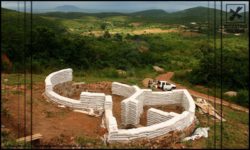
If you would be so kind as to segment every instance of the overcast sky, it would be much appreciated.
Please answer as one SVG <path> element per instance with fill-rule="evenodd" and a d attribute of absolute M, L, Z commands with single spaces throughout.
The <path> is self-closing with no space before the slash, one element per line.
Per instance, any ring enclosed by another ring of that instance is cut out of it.
<path fill-rule="evenodd" d="M 164 1 L 136 1 L 132 2 L 124 1 L 83 1 L 84 2 L 76 1 L 33 1 L 33 10 L 44 9 L 52 9 L 58 6 L 67 5 L 73 5 L 82 9 L 85 9 L 86 11 L 93 10 L 97 12 L 132 12 L 150 9 L 162 9 L 169 12 L 174 11 L 183 10 L 189 8 L 200 6 L 208 7 L 208 1 Z M 1 3 L 3 8 L 17 9 L 18 3 L 17 1 L 2 1 Z M 223 10 L 225 10 L 225 4 L 246 4 L 246 10 L 248 10 L 249 6 L 248 8 L 249 3 L 246 1 L 234 1 L 236 2 L 230 1 L 231 2 L 224 1 L 223 4 Z M 21 10 L 23 7 L 23 1 L 18 2 Z M 210 7 L 214 7 L 214 2 L 210 1 L 209 3 Z M 217 4 L 217 8 L 220 9 L 220 3 L 218 0 Z M 27 8 L 29 8 L 30 4 L 30 2 L 26 2 Z"/>

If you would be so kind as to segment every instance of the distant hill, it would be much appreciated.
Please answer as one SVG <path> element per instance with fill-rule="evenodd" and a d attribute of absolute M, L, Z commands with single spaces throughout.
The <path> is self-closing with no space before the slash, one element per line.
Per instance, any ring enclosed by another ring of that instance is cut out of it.
<path fill-rule="evenodd" d="M 62 5 L 64 6 L 59 6 L 54 9 L 55 11 L 70 12 L 79 12 L 83 10 L 75 6 L 71 5 Z"/>
<path fill-rule="evenodd" d="M 38 15 L 44 16 L 55 17 L 69 19 L 78 19 L 85 16 L 92 16 L 101 18 L 105 17 L 120 16 L 128 16 L 127 14 L 112 12 L 96 13 L 92 13 L 76 12 L 50 12 L 46 13 L 41 13 Z"/>
<path fill-rule="evenodd" d="M 130 15 L 135 17 L 133 18 L 134 22 L 136 20 L 146 22 L 156 22 L 172 24 L 188 24 L 191 22 L 208 22 L 208 18 L 210 23 L 214 22 L 214 13 L 216 13 L 216 22 L 219 24 L 221 11 L 216 9 L 204 7 L 196 7 L 192 8 L 180 11 L 169 13 L 162 10 L 150 10 L 133 13 Z M 223 18 L 225 16 L 225 12 L 223 10 L 222 14 Z"/>
<path fill-rule="evenodd" d="M 167 14 L 169 14 L 165 11 L 160 9 L 153 9 L 151 10 L 140 11 L 138 12 L 131 13 L 129 14 L 134 15 L 146 17 L 154 17 L 161 16 L 162 17 L 166 15 Z"/>
<path fill-rule="evenodd" d="M 1 12 L 15 12 L 17 11 L 13 10 L 5 8 L 1 8 Z"/>
<path fill-rule="evenodd" d="M 65 5 L 63 6 L 59 6 L 55 8 L 56 12 L 39 13 L 37 16 L 46 16 L 65 19 L 79 19 L 85 16 L 92 16 L 100 18 L 119 16 L 125 16 L 128 18 L 127 22 L 143 22 L 148 23 L 153 22 L 157 23 L 178 24 L 184 24 L 186 25 L 191 23 L 189 22 L 198 22 L 202 23 L 207 22 L 214 23 L 216 19 L 217 26 L 218 25 L 220 25 L 221 15 L 221 10 L 211 8 L 203 7 L 196 7 L 187 9 L 180 11 L 170 13 L 163 10 L 157 9 L 146 10 L 137 12 L 129 13 L 108 12 L 98 13 L 92 13 L 82 12 L 83 10 L 75 6 L 69 5 Z M 223 20 L 225 20 L 226 12 L 222 11 Z M 2 11 L 12 11 L 10 10 L 6 9 L 2 8 Z M 248 12 L 247 11 L 246 15 L 248 19 Z M 216 13 L 216 18 L 214 18 L 214 17 Z"/>
<path fill-rule="evenodd" d="M 209 18 L 210 22 L 214 22 L 214 13 L 216 13 L 216 20 L 219 24 L 221 11 L 216 9 L 204 7 L 195 7 L 193 8 L 192 8 L 176 12 L 174 12 L 170 13 L 163 10 L 157 9 L 148 10 L 131 13 L 119 13 L 115 12 L 95 13 L 71 12 L 51 12 L 39 14 L 41 15 L 71 19 L 76 19 L 80 18 L 84 16 L 92 16 L 99 17 L 104 18 L 102 17 L 121 16 L 128 16 L 130 19 L 130 21 L 152 22 L 164 23 L 175 24 L 187 24 L 191 22 L 208 22 L 208 18 Z M 224 18 L 226 14 L 227 13 L 223 11 L 222 13 L 223 19 L 224 21 Z"/>
<path fill-rule="evenodd" d="M 221 10 L 211 8 L 203 7 L 194 7 L 196 8 L 185 9 L 187 10 L 180 11 L 173 13 L 172 14 L 172 19 L 176 19 L 179 23 L 183 23 L 187 21 L 192 22 L 207 22 L 209 19 L 209 22 L 215 22 L 215 19 L 216 19 L 217 24 L 220 21 L 221 17 Z M 224 11 L 222 11 L 222 16 L 224 21 L 224 17 L 226 16 L 226 12 Z M 215 16 L 216 18 L 214 18 Z"/>
<path fill-rule="evenodd" d="M 1 31 L 4 32 L 11 31 L 7 34 L 6 35 L 14 33 L 16 33 L 14 32 L 20 29 L 18 28 L 23 28 L 23 22 L 24 14 L 23 12 L 19 12 L 17 11 L 4 8 L 1 8 L 1 25 L 2 29 L 6 29 L 6 31 L 4 30 Z M 39 15 L 35 14 L 33 14 L 33 26 L 44 26 L 49 28 L 55 31 L 58 31 L 58 33 L 65 31 L 65 28 L 63 26 L 59 25 L 59 23 L 55 21 L 46 19 Z M 30 15 L 28 12 L 26 15 L 26 21 L 27 29 L 31 27 L 29 27 L 30 23 Z M 9 26 L 9 24 L 11 21 L 11 26 Z M 22 31 L 21 29 L 20 31 Z"/>

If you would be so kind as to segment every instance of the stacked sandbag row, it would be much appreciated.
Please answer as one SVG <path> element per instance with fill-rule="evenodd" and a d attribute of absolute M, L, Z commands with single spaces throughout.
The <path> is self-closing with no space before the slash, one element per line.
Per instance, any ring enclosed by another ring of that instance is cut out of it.
<path fill-rule="evenodd" d="M 184 111 L 181 115 L 173 112 L 168 113 L 163 111 L 152 108 L 148 110 L 148 126 L 134 129 L 130 129 L 126 130 L 124 129 L 120 129 L 116 132 L 109 134 L 108 141 L 111 142 L 118 142 L 116 141 L 123 142 L 143 138 L 149 138 L 149 139 L 161 136 L 175 130 L 182 130 L 190 125 L 194 121 L 194 116 L 193 109 L 195 109 L 195 104 L 193 107 L 193 102 L 192 98 L 188 92 L 184 90 L 176 90 L 169 92 L 152 92 L 148 90 L 138 90 L 137 92 L 127 99 L 122 102 L 122 114 L 127 114 L 122 117 L 122 121 L 128 124 L 134 124 L 134 125 L 139 123 L 141 106 L 146 105 L 145 101 L 148 97 L 152 102 L 146 102 L 154 105 L 171 104 L 177 104 L 181 103 L 185 101 L 184 105 L 186 105 L 186 109 L 192 111 Z"/>
<path fill-rule="evenodd" d="M 53 101 L 62 105 L 67 106 L 73 108 L 80 108 L 83 106 L 81 105 L 79 100 L 76 100 L 62 96 L 58 94 L 53 91 L 48 91 L 46 97 L 47 95 L 49 99 Z"/>
<path fill-rule="evenodd" d="M 184 111 L 181 115 L 182 118 L 177 121 L 179 122 L 176 122 L 176 130 L 182 130 L 190 125 L 191 125 L 195 118 L 195 114 L 191 112 L 187 111 Z"/>
<path fill-rule="evenodd" d="M 135 99 L 131 100 L 132 99 L 127 99 L 121 102 L 121 117 L 122 125 L 126 126 L 127 125 L 129 124 L 134 125 L 138 125 L 140 121 L 140 117 L 141 113 L 140 110 L 143 110 L 143 105 L 140 105 L 140 102 Z"/>
<path fill-rule="evenodd" d="M 137 119 L 134 118 L 134 113 L 138 114 L 138 111 L 135 105 L 138 105 L 133 103 L 131 104 L 130 104 L 132 99 L 134 99 L 142 92 L 138 86 L 130 86 L 123 84 L 115 82 L 113 82 L 112 85 L 112 93 L 114 94 L 121 95 L 125 97 L 128 97 L 126 96 L 130 95 L 130 97 L 126 99 L 121 102 L 121 121 L 122 126 L 127 126 L 125 125 L 131 124 L 135 125 L 135 123 L 139 124 L 138 123 Z M 143 105 L 141 105 L 140 109 L 143 110 Z M 125 92 L 124 90 L 125 88 Z M 131 113 L 132 115 L 130 115 Z"/>
<path fill-rule="evenodd" d="M 112 110 L 112 105 L 113 105 L 112 101 L 112 97 L 110 95 L 106 95 L 105 97 L 105 101 L 104 108 L 106 110 Z"/>
<path fill-rule="evenodd" d="M 184 91 L 177 90 L 179 91 L 172 90 L 174 91 L 159 92 L 155 92 L 147 91 L 143 92 L 145 93 L 144 96 L 144 105 L 159 105 L 176 104 L 180 104 L 182 102 L 183 92 Z"/>
<path fill-rule="evenodd" d="M 153 92 L 150 90 L 144 90 L 146 89 L 140 90 L 140 89 L 130 97 L 122 102 L 121 109 L 122 110 L 121 112 L 122 124 L 125 125 L 130 124 L 135 125 L 139 124 L 140 116 L 143 112 L 143 106 L 146 105 L 156 105 L 177 104 L 181 103 L 183 95 L 183 90 L 179 90 L 168 92 Z"/>
<path fill-rule="evenodd" d="M 127 121 L 127 123 L 130 124 L 135 125 L 139 124 L 140 120 L 140 114 L 139 110 L 140 110 L 139 102 L 137 100 L 133 99 L 129 101 L 129 112 L 127 118 L 128 116 Z"/>
<path fill-rule="evenodd" d="M 116 82 L 113 82 L 112 85 L 112 94 L 118 95 L 126 97 L 128 97 L 135 93 L 135 88 L 131 86 L 124 84 Z"/>
<path fill-rule="evenodd" d="M 143 91 L 142 90 L 138 90 L 137 92 L 132 95 L 132 96 L 127 99 L 123 100 L 121 103 L 121 115 L 122 125 L 129 125 L 127 124 L 135 125 L 139 124 L 140 118 L 140 116 L 143 112 L 143 94 L 142 96 Z"/>
<path fill-rule="evenodd" d="M 127 125 L 129 124 L 134 125 L 138 125 L 140 121 L 140 116 L 143 112 L 143 100 L 144 98 L 143 93 L 144 91 L 139 89 L 137 86 L 134 86 L 137 92 L 136 92 L 131 96 L 127 99 L 123 101 L 122 102 L 122 112 L 121 110 L 122 116 L 122 124 Z"/>
<path fill-rule="evenodd" d="M 110 95 L 106 95 L 108 96 L 105 96 L 105 106 L 104 104 L 105 112 L 105 116 L 106 126 L 109 133 L 110 134 L 114 132 L 117 132 L 118 130 L 116 118 L 113 116 L 112 107 L 112 97 Z"/>
<path fill-rule="evenodd" d="M 177 130 L 181 130 L 184 128 L 189 126 L 192 122 L 194 118 L 194 114 L 185 110 L 182 114 L 179 114 L 172 112 L 169 113 L 158 110 L 151 108 L 153 109 L 149 109 L 148 116 L 148 126 L 134 129 L 124 130 L 118 130 L 118 132 L 109 135 L 109 142 L 120 141 L 127 141 L 135 139 L 144 138 L 153 138 L 164 135 L 171 131 Z M 146 98 L 145 93 L 149 93 L 151 94 L 153 93 L 147 90 L 143 92 L 138 91 L 130 97 L 122 102 L 122 112 L 127 112 L 127 114 L 122 121 L 125 120 L 127 124 L 138 124 L 140 116 L 140 105 L 144 103 Z M 176 90 L 176 92 L 172 91 L 173 92 L 158 92 L 159 95 L 167 96 L 171 99 L 175 99 L 174 103 L 165 99 L 165 104 L 180 103 L 184 101 L 182 99 L 184 94 L 188 94 L 183 90 Z M 162 102 L 154 103 L 156 105 L 162 104 Z M 187 96 L 188 102 L 192 100 Z M 156 99 L 160 96 L 156 95 Z M 170 97 L 174 94 L 175 96 Z M 155 97 L 152 98 L 155 99 Z"/>
<path fill-rule="evenodd" d="M 62 96 L 58 94 L 53 91 L 50 91 L 49 93 L 48 91 L 46 96 L 51 100 L 56 103 L 69 107 L 76 109 L 81 109 L 85 108 L 80 102 L 79 100 L 75 100 L 67 97 Z"/>
<path fill-rule="evenodd" d="M 73 108 L 80 108 L 82 107 L 79 100 L 76 100 L 62 96 L 58 94 L 53 91 L 53 87 L 57 84 L 65 82 L 72 81 L 72 69 L 68 68 L 70 69 L 65 69 L 55 72 L 52 73 L 46 77 L 45 82 L 45 93 L 48 98 L 53 101 L 62 105 L 67 106 Z"/>
<path fill-rule="evenodd" d="M 128 123 L 129 113 L 128 115 L 129 111 L 129 103 L 130 99 L 126 99 L 122 101 L 121 104 L 121 122 L 122 126 L 126 126 Z"/>
<path fill-rule="evenodd" d="M 64 69 L 66 70 L 62 70 L 57 72 L 56 73 L 55 75 L 51 77 L 51 81 L 53 85 L 54 85 L 61 83 L 68 82 L 68 81 L 72 81 L 72 69 Z"/>
<path fill-rule="evenodd" d="M 189 126 L 192 123 L 188 122 L 191 120 L 188 117 L 189 112 L 186 112 L 186 111 L 164 122 L 156 124 L 150 126 L 148 127 L 153 127 L 154 129 L 148 137 L 149 138 L 153 138 L 166 134 L 171 131 L 180 130 L 184 129 L 184 128 Z"/>
<path fill-rule="evenodd" d="M 147 90 L 141 90 L 137 92 L 139 94 L 137 95 L 136 95 L 135 99 L 137 100 L 139 104 L 138 103 L 139 107 L 138 105 L 139 109 L 139 114 L 142 115 L 143 114 L 143 110 L 145 95 L 145 91 L 149 91 Z"/>
<path fill-rule="evenodd" d="M 82 92 L 80 96 L 80 101 L 83 106 L 87 108 L 91 108 L 97 110 L 104 109 L 105 94 L 103 93 L 94 93 L 86 92 Z"/>
<path fill-rule="evenodd" d="M 57 84 L 65 82 L 72 81 L 72 69 L 64 69 L 59 71 L 51 73 L 50 75 L 46 77 L 45 82 L 45 93 L 48 98 L 53 101 L 62 105 L 70 107 L 76 109 L 85 110 L 94 109 L 94 111 L 103 112 L 104 110 L 104 103 L 106 99 L 106 108 L 112 109 L 112 100 L 111 96 L 104 97 L 106 96 L 102 93 L 91 93 L 85 92 L 81 93 L 81 95 L 80 100 L 76 100 L 62 96 L 58 94 L 53 91 L 53 87 Z"/>
<path fill-rule="evenodd" d="M 183 108 L 187 111 L 194 113 L 195 111 L 195 104 L 192 97 L 191 96 L 187 90 L 184 90 L 183 99 L 182 98 L 182 103 L 181 103 Z"/>
<path fill-rule="evenodd" d="M 47 76 L 45 80 L 45 92 L 50 91 L 52 91 L 54 86 L 57 84 L 69 81 L 72 81 L 72 69 L 68 68 L 70 69 L 65 69 L 55 72 L 52 73 Z"/>
<path fill-rule="evenodd" d="M 147 112 L 147 126 L 149 126 L 155 124 L 156 124 L 167 121 L 168 120 L 169 120 L 178 115 L 177 113 L 171 112 L 167 113 L 169 112 L 165 112 L 154 108 L 150 108 Z"/>
<path fill-rule="evenodd" d="M 125 142 L 131 140 L 143 138 L 149 138 L 149 139 L 164 135 L 170 132 L 171 131 L 177 130 L 181 130 L 190 125 L 194 121 L 190 119 L 190 113 L 186 111 L 181 114 L 177 116 L 176 116 L 169 120 L 161 123 L 155 124 L 150 126 L 133 129 L 129 129 L 127 130 L 123 129 L 119 129 L 118 132 L 115 132 L 111 134 L 109 134 L 108 141 L 109 143 L 116 142 Z"/>
<path fill-rule="evenodd" d="M 105 116 L 106 126 L 109 133 L 117 132 L 118 130 L 116 118 L 113 116 L 112 109 L 105 109 Z"/>

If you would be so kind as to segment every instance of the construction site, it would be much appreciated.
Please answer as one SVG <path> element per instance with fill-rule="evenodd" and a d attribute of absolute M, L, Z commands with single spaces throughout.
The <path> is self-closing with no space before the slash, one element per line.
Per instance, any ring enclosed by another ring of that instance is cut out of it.
<path fill-rule="evenodd" d="M 201 114 L 206 114 L 219 121 L 227 121 L 208 102 L 200 98 L 194 100 L 187 89 L 181 88 L 177 84 L 177 90 L 174 84 L 167 83 L 163 80 L 163 76 L 158 76 L 157 80 L 146 80 L 145 88 L 141 88 L 135 85 L 129 85 L 124 83 L 103 81 L 96 83 L 74 82 L 73 77 L 73 70 L 69 68 L 57 71 L 52 73 L 47 76 L 43 84 L 34 84 L 33 107 L 32 113 L 33 117 L 32 126 L 30 116 L 18 113 L 23 111 L 24 100 L 22 96 L 18 105 L 14 100 L 16 96 L 13 91 L 22 91 L 24 87 L 5 86 L 4 89 L 8 89 L 9 93 L 6 93 L 5 102 L 5 107 L 10 114 L 9 117 L 2 113 L 3 123 L 8 130 L 10 130 L 13 137 L 17 142 L 22 141 L 39 141 L 39 147 L 53 147 L 70 145 L 70 147 L 96 147 L 96 145 L 105 146 L 109 147 L 113 145 L 135 146 L 144 145 L 151 148 L 163 147 L 184 148 L 177 144 L 185 139 L 197 139 L 208 136 L 208 132 L 204 135 L 200 134 L 196 134 L 196 129 L 209 130 L 209 128 L 198 128 L 200 120 L 195 116 Z M 84 136 L 84 145 L 77 145 L 76 142 Z M 163 85 L 169 86 L 170 85 L 175 88 L 169 89 Z M 160 89 L 151 88 L 156 87 L 160 84 Z M 30 112 L 29 107 L 25 111 Z M 27 90 L 27 93 L 31 91 Z"/>
<path fill-rule="evenodd" d="M 187 90 L 176 90 L 168 92 L 154 92 L 150 89 L 141 89 L 137 86 L 131 86 L 116 82 L 111 83 L 111 89 L 106 88 L 106 93 L 96 93 L 99 92 L 105 92 L 100 90 L 83 92 L 81 91 L 86 91 L 86 87 L 82 86 L 82 84 L 68 84 L 67 82 L 72 81 L 72 69 L 66 69 L 50 74 L 45 81 L 46 85 L 45 94 L 48 99 L 63 106 L 70 107 L 74 111 L 97 117 L 102 117 L 104 125 L 108 132 L 103 136 L 108 143 L 117 142 L 128 142 L 140 139 L 150 139 L 165 135 L 172 131 L 178 130 L 180 131 L 190 126 L 194 122 L 195 116 L 195 103 Z M 174 105 L 181 108 L 175 110 L 175 112 L 169 112 L 160 110 L 155 108 L 143 109 L 144 106 L 160 106 L 163 105 Z M 110 94 L 116 95 L 119 97 L 115 97 L 116 105 L 113 105 L 112 95 L 105 95 Z M 120 108 L 120 112 L 115 112 L 113 116 L 113 107 Z M 144 117 L 140 118 L 143 113 Z M 55 85 L 57 87 L 54 92 Z"/>

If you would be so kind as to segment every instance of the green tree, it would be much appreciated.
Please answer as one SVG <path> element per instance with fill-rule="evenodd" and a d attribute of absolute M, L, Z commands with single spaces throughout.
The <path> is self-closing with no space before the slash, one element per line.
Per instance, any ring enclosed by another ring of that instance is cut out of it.
<path fill-rule="evenodd" d="M 122 41 L 123 38 L 121 34 L 117 33 L 114 35 L 114 38 L 118 41 Z"/>
<path fill-rule="evenodd" d="M 107 26 L 107 24 L 106 23 L 102 23 L 101 25 L 101 29 L 104 30 L 106 30 Z"/>
<path fill-rule="evenodd" d="M 109 31 L 105 31 L 104 35 L 102 36 L 105 38 L 111 38 L 111 33 L 110 35 Z"/>

